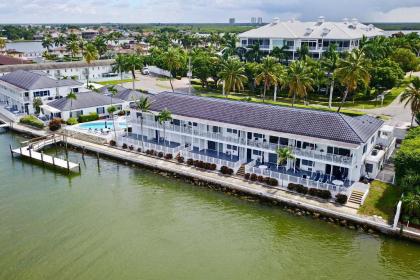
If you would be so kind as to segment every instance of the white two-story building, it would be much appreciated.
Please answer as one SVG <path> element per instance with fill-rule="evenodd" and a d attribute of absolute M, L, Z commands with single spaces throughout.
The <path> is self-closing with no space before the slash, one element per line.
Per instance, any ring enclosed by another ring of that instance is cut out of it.
<path fill-rule="evenodd" d="M 180 154 L 186 159 L 201 160 L 205 162 L 216 163 L 219 168 L 224 165 L 232 168 L 236 173 L 243 165 L 247 173 L 259 173 L 289 182 L 300 182 L 305 179 L 305 184 L 325 185 L 334 189 L 338 186 L 346 189 L 363 176 L 375 177 L 389 153 L 388 145 L 395 145 L 394 136 L 387 126 L 383 133 L 383 121 L 370 116 L 352 117 L 337 113 L 217 99 L 170 93 L 162 93 L 151 97 L 151 113 L 142 113 L 133 109 L 128 120 L 133 132 L 126 136 L 119 136 L 118 145 L 126 144 L 146 149 L 151 149 L 175 155 Z M 295 157 L 287 159 L 286 164 L 278 165 L 277 148 L 289 148 Z M 157 114 L 165 108 L 172 113 L 172 120 L 163 124 L 157 121 Z M 366 162 L 374 150 L 381 150 L 382 158 L 375 161 Z M 140 126 L 143 119 L 143 132 Z"/>
<path fill-rule="evenodd" d="M 60 80 L 54 79 L 42 72 L 37 72 L 18 70 L 0 77 L 0 98 L 1 110 L 10 117 L 14 119 L 20 115 L 27 114 L 32 114 L 36 111 L 33 105 L 34 99 L 38 98 L 45 104 L 57 99 L 60 99 L 67 96 L 71 92 L 78 92 L 84 90 L 82 83 L 71 79 L 65 80 Z"/>
<path fill-rule="evenodd" d="M 298 59 L 298 49 L 305 45 L 308 46 L 310 55 L 316 59 L 321 57 L 331 44 L 335 44 L 339 52 L 346 52 L 358 47 L 363 36 L 367 37 L 368 39 L 384 35 L 383 30 L 377 28 L 372 25 L 366 25 L 361 23 L 356 19 L 344 19 L 340 22 L 334 22 L 326 21 L 324 17 L 319 17 L 317 21 L 313 22 L 302 22 L 297 20 L 281 21 L 276 18 L 273 22 L 261 27 L 247 31 L 238 35 L 239 39 L 239 46 L 248 48 L 258 43 L 262 52 L 270 52 L 276 47 L 281 48 L 286 47 L 290 60 Z"/>

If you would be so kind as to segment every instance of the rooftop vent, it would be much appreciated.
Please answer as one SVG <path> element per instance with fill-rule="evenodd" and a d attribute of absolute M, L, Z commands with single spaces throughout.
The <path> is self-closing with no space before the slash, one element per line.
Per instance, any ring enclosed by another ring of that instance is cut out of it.
<path fill-rule="evenodd" d="M 315 29 L 311 28 L 306 28 L 305 30 L 305 34 L 303 35 L 307 36 L 310 35 L 313 31 Z"/>
<path fill-rule="evenodd" d="M 325 22 L 325 17 L 323 16 L 322 16 L 318 17 L 318 19 L 316 25 L 318 25 L 318 26 Z"/>
<path fill-rule="evenodd" d="M 343 22 L 346 24 L 348 24 L 349 20 L 348 18 L 343 18 Z"/>
<path fill-rule="evenodd" d="M 358 19 L 356 18 L 352 18 L 351 20 L 353 25 L 357 25 L 358 23 Z"/>
<path fill-rule="evenodd" d="M 323 28 L 322 31 L 321 37 L 322 36 L 324 36 L 328 34 L 331 30 L 327 28 Z"/>
<path fill-rule="evenodd" d="M 271 24 L 271 25 L 275 25 L 279 23 L 280 23 L 280 18 L 276 17 L 274 18 L 273 19 L 273 20 Z"/>

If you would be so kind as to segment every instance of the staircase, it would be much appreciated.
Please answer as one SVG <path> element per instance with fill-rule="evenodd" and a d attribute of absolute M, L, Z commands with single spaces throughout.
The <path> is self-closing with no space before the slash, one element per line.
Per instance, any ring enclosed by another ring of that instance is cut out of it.
<path fill-rule="evenodd" d="M 364 195 L 364 192 L 359 191 L 355 190 L 353 190 L 351 194 L 349 200 L 348 198 L 348 202 L 356 204 L 359 206 L 361 205 L 362 199 Z"/>
<path fill-rule="evenodd" d="M 245 174 L 245 164 L 242 164 L 238 170 L 236 174 L 237 175 L 243 177 Z"/>

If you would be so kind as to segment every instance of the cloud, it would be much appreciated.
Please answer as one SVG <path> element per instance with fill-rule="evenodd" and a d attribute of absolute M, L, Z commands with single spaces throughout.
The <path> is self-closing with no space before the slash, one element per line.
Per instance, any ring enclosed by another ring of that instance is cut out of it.
<path fill-rule="evenodd" d="M 340 20 L 345 17 L 351 18 L 355 17 L 363 21 L 419 21 L 420 0 L 355 0 L 349 1 L 327 0 L 105 0 L 12 0 L 2 0 L 0 4 L 0 23 L 56 23 L 69 22 L 78 23 L 101 22 L 216 22 L 227 22 L 228 18 L 233 17 L 239 22 L 249 22 L 251 17 L 263 17 L 264 21 L 269 21 L 276 16 L 285 19 L 295 17 L 304 20 L 312 20 L 322 15 L 331 20 Z"/>

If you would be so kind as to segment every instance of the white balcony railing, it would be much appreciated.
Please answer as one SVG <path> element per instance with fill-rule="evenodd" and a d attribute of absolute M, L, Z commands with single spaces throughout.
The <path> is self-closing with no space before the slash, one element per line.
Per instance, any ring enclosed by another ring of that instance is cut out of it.
<path fill-rule="evenodd" d="M 143 142 L 139 140 L 127 137 L 123 137 L 122 136 L 118 137 L 118 145 L 120 145 L 127 144 L 128 146 L 133 145 L 135 149 L 144 147 L 145 150 L 154 150 L 158 152 L 169 153 L 173 155 L 174 156 L 184 148 L 180 145 L 176 147 L 170 147 L 144 141 Z"/>

